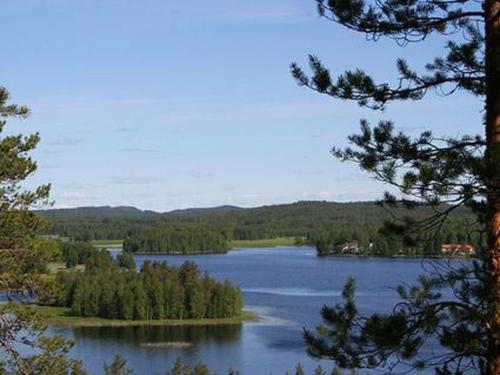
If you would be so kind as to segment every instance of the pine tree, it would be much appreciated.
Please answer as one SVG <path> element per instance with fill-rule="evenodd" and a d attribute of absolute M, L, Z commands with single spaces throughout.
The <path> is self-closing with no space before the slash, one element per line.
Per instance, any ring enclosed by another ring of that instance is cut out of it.
<path fill-rule="evenodd" d="M 0 373 L 27 374 L 50 374 L 81 373 L 79 361 L 68 359 L 66 355 L 72 344 L 60 336 L 48 337 L 44 335 L 45 327 L 43 320 L 33 309 L 28 306 L 27 302 L 47 301 L 58 294 L 58 287 L 53 276 L 45 272 L 47 262 L 55 259 L 57 255 L 51 246 L 41 246 L 36 234 L 46 226 L 44 220 L 33 212 L 32 208 L 47 205 L 51 185 L 42 185 L 30 190 L 23 189 L 24 183 L 37 169 L 36 163 L 29 155 L 39 142 L 40 136 L 36 133 L 28 136 L 3 134 L 8 118 L 26 118 L 30 112 L 27 107 L 10 104 L 8 91 L 0 86 L 0 292 L 8 298 L 8 303 L 0 305 Z M 23 346 L 33 349 L 28 351 L 20 351 Z M 31 355 L 26 352 L 37 353 Z"/>
<path fill-rule="evenodd" d="M 311 78 L 296 64 L 292 64 L 292 73 L 299 84 L 334 98 L 358 102 L 362 106 L 379 110 L 394 101 L 419 100 L 433 89 L 448 96 L 460 90 L 485 100 L 485 135 L 438 138 L 429 129 L 414 137 L 395 131 L 392 121 L 382 121 L 373 128 L 366 120 L 361 120 L 361 133 L 348 137 L 354 147 L 333 150 L 334 155 L 344 161 L 352 161 L 381 181 L 398 188 L 403 197 L 401 201 L 389 193 L 383 198 L 387 207 L 394 207 L 401 203 L 410 210 L 426 204 L 436 210 L 436 215 L 420 220 L 401 217 L 387 227 L 410 244 L 419 233 L 438 230 L 451 213 L 464 205 L 473 210 L 484 227 L 488 242 L 480 257 L 481 261 L 458 269 L 436 270 L 431 276 L 422 277 L 417 288 L 398 288 L 403 301 L 391 315 L 381 314 L 362 319 L 354 307 L 354 301 L 350 296 L 354 289 L 350 281 L 346 286 L 346 303 L 332 308 L 325 307 L 322 312 L 326 325 L 315 335 L 305 332 L 310 351 L 314 356 L 331 358 L 345 368 L 376 367 L 393 359 L 399 362 L 409 362 L 413 368 L 435 367 L 441 374 L 458 373 L 465 370 L 495 375 L 500 373 L 500 2 L 496 0 L 423 0 L 366 2 L 362 0 L 316 0 L 320 16 L 355 31 L 365 33 L 371 40 L 388 37 L 403 45 L 420 42 L 434 34 L 449 38 L 445 46 L 447 53 L 426 65 L 427 73 L 421 74 L 402 59 L 397 60 L 398 79 L 396 85 L 378 83 L 362 69 L 349 70 L 335 78 L 317 57 L 310 56 Z M 447 352 L 438 358 L 417 359 L 419 350 L 430 336 L 436 337 Z M 458 300 L 440 299 L 439 289 L 451 288 Z M 337 348 L 331 346 L 332 341 L 343 344 Z"/>

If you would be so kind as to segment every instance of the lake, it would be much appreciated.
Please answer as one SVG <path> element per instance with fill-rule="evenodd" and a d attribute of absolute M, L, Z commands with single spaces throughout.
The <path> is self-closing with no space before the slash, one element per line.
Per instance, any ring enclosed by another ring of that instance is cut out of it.
<path fill-rule="evenodd" d="M 329 370 L 333 367 L 328 361 L 319 362 L 307 357 L 302 337 L 302 327 L 314 328 L 320 321 L 319 310 L 325 304 L 333 304 L 341 300 L 340 295 L 346 278 L 350 275 L 356 278 L 358 308 L 365 313 L 390 309 L 397 299 L 396 293 L 393 289 L 397 284 L 414 282 L 422 271 L 423 259 L 404 259 L 340 257 L 316 257 L 315 249 L 307 247 L 279 247 L 266 249 L 249 249 L 233 251 L 222 255 L 170 256 L 136 256 L 137 266 L 146 260 L 167 261 L 171 264 L 180 266 L 186 259 L 195 261 L 200 269 L 219 279 L 229 279 L 242 289 L 246 309 L 254 311 L 263 318 L 261 321 L 229 326 L 121 327 L 63 329 L 53 329 L 52 332 L 61 333 L 77 341 L 72 353 L 83 361 L 85 368 L 92 374 L 102 374 L 103 362 L 110 362 L 115 354 L 120 354 L 127 359 L 128 365 L 137 374 L 162 374 L 171 367 L 177 357 L 182 357 L 189 363 L 203 362 L 219 374 L 224 375 L 229 368 L 237 369 L 242 374 L 269 374 L 282 375 L 287 371 L 292 372 L 298 361 L 310 372 L 319 364 Z M 153 343 L 182 342 L 192 344 L 184 347 L 167 347 Z"/>

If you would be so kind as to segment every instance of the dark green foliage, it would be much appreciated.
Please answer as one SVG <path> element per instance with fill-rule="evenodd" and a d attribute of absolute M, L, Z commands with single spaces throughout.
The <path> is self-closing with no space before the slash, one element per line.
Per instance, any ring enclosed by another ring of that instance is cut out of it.
<path fill-rule="evenodd" d="M 463 1 L 385 1 L 373 4 L 362 1 L 326 0 L 317 0 L 320 15 L 356 31 L 364 33 L 375 40 L 382 36 L 393 38 L 404 44 L 425 39 L 431 32 L 452 35 L 458 31 L 461 35 L 446 42 L 446 56 L 437 58 L 425 66 L 426 75 L 410 68 L 407 62 L 401 59 L 397 60 L 398 84 L 378 83 L 360 68 L 345 72 L 334 79 L 329 71 L 316 56 L 309 56 L 309 63 L 312 73 L 309 77 L 296 63 L 292 64 L 292 74 L 299 84 L 337 99 L 354 101 L 361 105 L 376 109 L 383 109 L 388 103 L 398 100 L 420 100 L 433 88 L 442 94 L 451 94 L 461 89 L 481 98 L 486 94 L 486 82 L 484 54 L 484 30 L 479 26 L 484 15 L 481 2 Z M 348 138 L 355 147 L 343 149 L 333 147 L 334 156 L 344 161 L 353 161 L 377 179 L 397 188 L 406 199 L 397 202 L 394 196 L 387 194 L 384 200 L 389 205 L 400 203 L 409 208 L 416 208 L 425 205 L 435 208 L 437 214 L 416 220 L 412 218 L 401 218 L 397 215 L 401 229 L 406 228 L 408 235 L 436 227 L 454 210 L 464 205 L 472 208 L 475 213 L 484 214 L 485 179 L 490 173 L 484 159 L 486 144 L 485 138 L 478 135 L 469 135 L 458 137 L 435 137 L 429 129 L 415 138 L 395 130 L 392 122 L 384 120 L 371 128 L 366 120 L 361 120 L 361 132 Z"/>
<path fill-rule="evenodd" d="M 52 231 L 61 235 L 90 238 L 126 238 L 125 248 L 131 251 L 183 253 L 196 252 L 217 252 L 226 251 L 230 240 L 250 240 L 283 237 L 296 237 L 296 244 L 316 246 L 320 255 L 334 254 L 339 252 L 335 249 L 345 241 L 357 241 L 362 249 L 361 255 L 384 255 L 388 256 L 400 254 L 421 255 L 435 255 L 440 253 L 441 242 L 467 242 L 479 247 L 482 240 L 472 212 L 463 208 L 450 215 L 450 220 L 443 228 L 442 240 L 423 235 L 413 238 L 414 242 L 405 241 L 403 234 L 389 238 L 385 233 L 380 233 L 383 221 L 391 219 L 391 214 L 377 204 L 369 202 L 354 203 L 298 202 L 293 204 L 269 206 L 247 209 L 226 209 L 185 210 L 154 216 L 141 216 L 132 222 L 125 217 L 120 218 L 116 212 L 110 217 L 99 217 L 83 216 L 79 213 L 81 209 L 65 210 L 63 216 L 46 211 L 53 224 Z M 394 211 L 398 215 L 420 221 L 432 213 L 431 208 L 419 207 L 414 210 L 399 208 Z"/>
<path fill-rule="evenodd" d="M 228 248 L 227 240 L 222 234 L 207 226 L 198 224 L 185 223 L 182 225 L 176 224 L 160 223 L 133 233 L 125 239 L 123 246 L 124 251 L 153 253 L 157 252 L 166 253 L 184 254 L 191 253 L 207 253 L 226 252 Z"/>
<path fill-rule="evenodd" d="M 28 300 L 18 297 L 29 296 L 31 300 L 51 300 L 56 293 L 57 287 L 53 276 L 47 273 L 47 264 L 58 257 L 58 246 L 52 241 L 45 241 L 37 238 L 37 234 L 47 226 L 44 219 L 29 209 L 47 205 L 51 185 L 34 186 L 26 180 L 37 170 L 37 163 L 30 155 L 41 139 L 38 133 L 25 136 L 5 129 L 8 118 L 25 119 L 30 112 L 26 106 L 18 106 L 9 102 L 9 93 L 5 88 L 0 86 L 0 293 L 11 302 L 0 303 L 0 374 L 52 374 L 56 375 L 71 374 L 82 374 L 80 361 L 67 357 L 73 343 L 59 335 L 45 335 L 45 326 L 43 318 L 27 304 Z M 14 295 L 16 302 L 10 301 Z"/>
<path fill-rule="evenodd" d="M 115 263 L 116 263 L 109 252 L 105 250 L 96 250 L 92 255 L 87 258 L 84 263 L 86 271 L 90 273 L 97 270 L 102 270 L 115 268 Z"/>
<path fill-rule="evenodd" d="M 37 163 L 29 154 L 37 147 L 41 136 L 37 133 L 25 136 L 19 134 L 5 133 L 8 118 L 26 119 L 29 114 L 29 109 L 25 106 L 20 106 L 9 103 L 10 95 L 7 89 L 0 86 L 0 213 L 0 250 L 21 247 L 34 238 L 38 231 L 44 228 L 46 223 L 42 218 L 28 210 L 35 205 L 45 205 L 49 203 L 48 198 L 50 190 L 50 185 L 41 185 L 31 190 L 25 189 L 23 182 L 37 170 Z"/>
<path fill-rule="evenodd" d="M 292 64 L 292 74 L 300 84 L 335 98 L 357 101 L 360 105 L 380 110 L 386 103 L 396 100 L 419 100 L 431 89 L 442 88 L 444 93 L 452 93 L 457 90 L 463 90 L 478 96 L 486 95 L 486 87 L 484 57 L 484 34 L 479 25 L 484 13 L 479 2 L 475 3 L 467 0 L 459 1 L 386 1 L 382 3 L 367 3 L 361 0 L 352 1 L 338 0 L 316 0 L 320 15 L 356 31 L 360 31 L 376 41 L 381 36 L 387 36 L 395 39 L 402 44 L 423 40 L 430 34 L 434 32 L 450 35 L 459 32 L 465 37 L 447 41 L 445 47 L 448 53 L 445 57 L 440 57 L 426 65 L 427 74 L 420 74 L 409 67 L 405 60 L 399 59 L 396 65 L 399 76 L 398 84 L 393 86 L 387 83 L 378 83 L 361 69 L 347 71 L 334 79 L 318 58 L 310 55 L 309 62 L 313 75 L 309 78 L 297 64 Z"/>
<path fill-rule="evenodd" d="M 62 252 L 62 256 L 65 263 L 68 268 L 74 267 L 80 264 L 85 264 L 91 255 L 95 254 L 97 251 L 91 243 L 87 242 L 79 241 L 73 242 L 61 242 Z"/>
<path fill-rule="evenodd" d="M 382 203 L 393 215 L 381 233 L 390 241 L 402 242 L 396 246 L 414 247 L 425 239 L 424 251 L 433 253 L 442 241 L 471 241 L 478 247 L 481 262 L 443 267 L 437 265 L 413 287 L 398 287 L 401 301 L 390 313 L 362 317 L 356 309 L 353 280 L 349 280 L 344 291 L 345 304 L 322 308 L 324 323 L 315 334 L 305 331 L 310 354 L 316 357 L 333 359 L 342 368 L 380 368 L 386 373 L 393 373 L 405 365 L 408 372 L 431 368 L 441 375 L 475 373 L 496 375 L 500 372 L 499 305 L 498 221 L 499 161 L 495 151 L 499 147 L 497 134 L 499 113 L 499 13 L 498 1 L 427 1 L 412 1 L 316 0 L 320 16 L 363 34 L 374 41 L 383 36 L 394 39 L 402 45 L 423 40 L 432 34 L 446 36 L 445 55 L 425 65 L 423 72 L 412 69 L 406 61 L 399 59 L 396 64 L 398 76 L 394 84 L 376 81 L 362 69 L 352 69 L 334 77 L 317 56 L 309 56 L 310 77 L 295 62 L 291 67 L 292 74 L 299 84 L 336 99 L 355 101 L 362 106 L 380 110 L 394 100 L 420 100 L 432 89 L 445 96 L 461 90 L 485 100 L 485 136 L 435 137 L 429 129 L 414 137 L 396 131 L 392 122 L 383 120 L 372 128 L 365 119 L 361 121 L 361 132 L 348 138 L 353 147 L 343 149 L 333 148 L 333 155 L 343 161 L 355 162 L 376 179 L 392 186 L 400 195 L 386 194 Z M 472 236 L 448 225 L 453 213 L 462 210 L 465 205 L 476 215 L 466 226 L 478 233 Z M 421 217 L 400 214 L 399 206 L 415 211 L 427 206 L 433 211 Z M 441 344 L 442 352 L 429 354 L 421 350 L 425 344 L 434 340 Z M 381 251 L 385 252 L 391 248 L 382 242 Z"/>
<path fill-rule="evenodd" d="M 64 242 L 58 241 L 61 252 L 62 259 L 68 268 L 72 268 L 78 265 L 84 265 L 86 269 L 91 271 L 100 268 L 108 268 L 113 267 L 114 263 L 117 263 L 119 267 L 130 269 L 135 269 L 135 261 L 133 256 L 126 252 L 118 255 L 115 262 L 108 251 L 96 248 L 89 242 L 82 241 Z"/>
<path fill-rule="evenodd" d="M 65 290 L 65 295 L 57 302 L 65 306 L 71 307 L 72 313 L 77 316 L 132 320 L 175 319 L 210 319 L 235 317 L 241 315 L 242 301 L 240 290 L 228 282 L 221 283 L 206 275 L 200 275 L 197 266 L 191 262 L 187 262 L 177 269 L 164 263 L 145 262 L 138 273 L 128 262 L 124 268 L 122 262 L 113 260 L 106 251 L 100 251 L 88 260 L 86 272 L 60 273 L 58 277 Z"/>
<path fill-rule="evenodd" d="M 407 287 L 399 286 L 398 291 L 401 301 L 390 314 L 375 314 L 365 317 L 356 309 L 354 280 L 350 277 L 344 288 L 343 295 L 344 303 L 332 307 L 324 306 L 321 312 L 324 323 L 317 327 L 316 334 L 306 329 L 304 334 L 308 347 L 308 352 L 312 357 L 321 358 L 328 357 L 336 362 L 339 367 L 348 369 L 367 368 L 377 368 L 383 364 L 393 371 L 405 366 L 411 369 L 421 369 L 444 364 L 451 369 L 459 362 L 462 369 L 471 369 L 481 366 L 486 349 L 486 336 L 481 323 L 485 318 L 486 313 L 484 293 L 481 289 L 483 273 L 480 265 L 475 262 L 473 267 L 461 266 L 448 268 L 439 264 L 433 265 L 428 266 L 434 266 L 430 276 L 421 276 L 418 285 Z M 439 342 L 445 350 L 429 358 L 419 355 L 421 347 L 428 342 Z M 450 289 L 457 299 L 443 301 L 441 293 Z"/>
<path fill-rule="evenodd" d="M 119 267 L 128 269 L 133 270 L 136 268 L 135 260 L 132 254 L 131 254 L 127 252 L 123 252 L 122 254 L 118 255 L 116 259 L 118 262 Z"/>
<path fill-rule="evenodd" d="M 485 239 L 479 230 L 479 226 L 464 218 L 459 218 L 454 214 L 440 229 L 439 233 L 429 233 L 421 232 L 413 233 L 411 237 L 406 234 L 404 227 L 401 231 L 398 225 L 391 227 L 388 222 L 368 225 L 366 222 L 357 224 L 358 221 L 353 220 L 353 227 L 345 226 L 332 227 L 328 230 L 319 230 L 309 233 L 302 242 L 315 246 L 320 256 L 350 254 L 366 256 L 396 256 L 400 255 L 421 256 L 442 256 L 441 245 L 445 243 L 459 243 L 470 244 L 475 248 L 482 248 L 485 244 Z M 414 214 L 412 220 L 418 220 L 421 216 Z"/>

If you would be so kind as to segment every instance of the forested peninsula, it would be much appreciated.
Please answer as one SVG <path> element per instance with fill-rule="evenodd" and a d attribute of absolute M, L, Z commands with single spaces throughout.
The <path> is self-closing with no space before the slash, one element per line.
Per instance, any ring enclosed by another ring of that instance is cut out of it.
<path fill-rule="evenodd" d="M 180 210 L 164 213 L 140 210 L 130 207 L 85 207 L 73 209 L 46 210 L 41 212 L 52 224 L 46 234 L 82 241 L 109 240 L 123 240 L 123 249 L 135 253 L 189 254 L 221 253 L 230 250 L 232 241 L 240 241 L 274 239 L 284 237 L 295 238 L 295 244 L 315 246 L 319 255 L 331 255 L 342 254 L 346 249 L 355 249 L 354 253 L 358 255 L 383 256 L 405 255 L 418 256 L 426 255 L 435 256 L 441 255 L 441 246 L 445 243 L 464 243 L 480 246 L 482 239 L 473 215 L 467 208 L 461 208 L 451 213 L 437 236 L 415 232 L 412 237 L 395 235 L 395 231 L 384 231 L 384 222 L 394 219 L 394 214 L 404 222 L 412 221 L 416 223 L 423 218 L 429 216 L 431 208 L 419 207 L 414 209 L 396 208 L 389 212 L 374 202 L 337 203 L 317 201 L 304 201 L 291 204 L 276 205 L 253 208 L 241 208 L 233 206 Z"/>
<path fill-rule="evenodd" d="M 94 317 L 134 321 L 219 319 L 233 318 L 241 316 L 243 303 L 240 290 L 228 281 L 220 282 L 205 274 L 200 273 L 195 263 L 189 261 L 178 267 L 173 267 L 164 262 L 145 261 L 138 271 L 133 256 L 127 253 L 119 255 L 115 260 L 108 251 L 78 245 L 74 250 L 82 257 L 75 263 L 67 248 L 76 245 L 67 245 L 64 253 L 67 269 L 57 273 L 57 282 L 61 289 L 55 298 L 40 301 L 42 305 L 56 306 L 69 308 L 70 315 L 78 317 Z M 74 268 L 81 264 L 83 269 Z"/>
<path fill-rule="evenodd" d="M 135 253 L 156 253 L 179 254 L 197 253 L 201 254 L 208 253 L 223 253 L 228 251 L 229 247 L 227 239 L 224 234 L 204 224 L 187 222 L 183 223 L 170 223 L 153 224 L 149 227 L 140 229 L 130 234 L 123 242 L 123 250 Z"/>

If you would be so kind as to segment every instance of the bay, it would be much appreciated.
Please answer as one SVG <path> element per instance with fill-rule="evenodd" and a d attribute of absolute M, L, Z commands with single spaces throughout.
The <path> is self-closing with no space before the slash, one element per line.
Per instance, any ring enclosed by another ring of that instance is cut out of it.
<path fill-rule="evenodd" d="M 179 356 L 192 365 L 200 360 L 219 374 L 224 375 L 229 368 L 237 369 L 242 374 L 272 374 L 281 375 L 288 371 L 292 373 L 298 361 L 310 372 L 319 364 L 330 371 L 333 367 L 330 362 L 313 360 L 306 355 L 302 334 L 303 327 L 314 328 L 320 321 L 320 309 L 325 304 L 331 305 L 341 301 L 342 288 L 348 275 L 356 279 L 358 308 L 366 314 L 378 311 L 387 311 L 398 300 L 394 287 L 399 284 L 415 282 L 428 261 L 422 259 L 398 258 L 317 257 L 314 249 L 309 247 L 278 247 L 274 248 L 235 250 L 226 254 L 185 256 L 139 255 L 135 259 L 139 267 L 145 260 L 164 261 L 178 266 L 188 259 L 196 262 L 202 271 L 206 271 L 219 280 L 229 279 L 242 290 L 246 309 L 256 312 L 262 319 L 257 322 L 247 322 L 242 325 L 208 326 L 142 327 L 105 327 L 65 329 L 51 329 L 55 333 L 61 333 L 76 340 L 72 354 L 83 360 L 85 368 L 92 374 L 101 374 L 104 361 L 110 363 L 116 353 L 127 359 L 128 367 L 134 370 L 134 374 L 163 374 Z"/>

